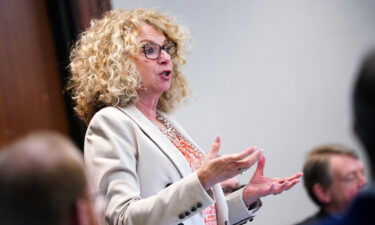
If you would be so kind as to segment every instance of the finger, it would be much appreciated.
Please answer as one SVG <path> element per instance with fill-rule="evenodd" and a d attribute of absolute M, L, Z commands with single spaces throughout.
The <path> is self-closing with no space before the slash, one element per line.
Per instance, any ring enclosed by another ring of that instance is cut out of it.
<path fill-rule="evenodd" d="M 298 183 L 299 183 L 300 179 L 295 179 L 295 180 L 288 182 L 290 183 L 286 186 L 285 190 L 289 190 L 290 189 L 295 185 Z"/>
<path fill-rule="evenodd" d="M 301 176 L 302 178 L 303 173 L 302 172 L 298 172 L 298 173 L 292 175 L 288 177 L 285 177 L 280 180 L 284 181 L 289 181 L 300 178 Z"/>
<path fill-rule="evenodd" d="M 259 157 L 256 170 L 254 174 L 256 176 L 258 176 L 263 177 L 265 165 L 265 157 L 262 153 Z"/>
<path fill-rule="evenodd" d="M 208 153 L 206 157 L 206 160 L 209 160 L 217 157 L 221 144 L 221 138 L 218 136 L 216 136 L 213 144 L 210 151 Z"/>
<path fill-rule="evenodd" d="M 279 185 L 279 186 L 275 188 L 273 193 L 274 195 L 279 194 L 285 190 L 286 190 L 286 187 L 291 183 L 288 181 L 284 183 Z"/>
<path fill-rule="evenodd" d="M 251 167 L 254 163 L 258 161 L 258 160 L 262 154 L 263 153 L 263 149 L 258 149 L 250 155 L 244 159 L 238 162 L 237 165 L 239 167 L 247 169 Z"/>
<path fill-rule="evenodd" d="M 231 155 L 231 161 L 239 161 L 249 156 L 253 153 L 254 153 L 257 148 L 256 146 L 253 146 L 245 150 L 240 153 L 235 154 Z"/>
<path fill-rule="evenodd" d="M 275 193 L 278 194 L 282 192 L 290 189 L 298 183 L 299 183 L 300 179 L 295 179 L 291 181 L 287 181 L 279 186 L 279 187 L 276 188 Z"/>
<path fill-rule="evenodd" d="M 268 194 L 273 193 L 274 195 L 275 189 L 275 184 L 272 184 L 268 193 Z"/>

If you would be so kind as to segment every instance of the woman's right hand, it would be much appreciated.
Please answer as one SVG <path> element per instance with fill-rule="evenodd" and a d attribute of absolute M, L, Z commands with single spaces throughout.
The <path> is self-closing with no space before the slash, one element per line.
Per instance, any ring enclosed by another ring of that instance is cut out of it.
<path fill-rule="evenodd" d="M 207 155 L 205 160 L 202 165 L 197 171 L 197 174 L 200 181 L 205 190 L 210 189 L 214 185 L 237 175 L 243 171 L 240 171 L 244 169 L 246 170 L 252 166 L 257 161 L 263 150 L 258 149 L 258 151 L 256 147 L 251 147 L 247 149 L 240 153 L 220 156 L 218 154 L 220 147 L 221 142 L 220 137 L 217 136 L 211 149 Z"/>

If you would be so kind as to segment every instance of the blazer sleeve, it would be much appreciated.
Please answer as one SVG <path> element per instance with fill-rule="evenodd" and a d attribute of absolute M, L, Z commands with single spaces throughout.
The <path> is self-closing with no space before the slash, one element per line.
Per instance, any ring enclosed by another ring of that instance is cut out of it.
<path fill-rule="evenodd" d="M 145 198 L 141 197 L 139 180 L 137 174 L 137 157 L 139 153 L 138 145 L 139 137 L 142 133 L 138 126 L 127 116 L 115 108 L 112 107 L 103 109 L 94 116 L 90 124 L 86 133 L 85 144 L 85 162 L 89 175 L 99 192 L 104 195 L 107 202 L 105 213 L 105 217 L 107 222 L 112 225 L 161 225 L 178 224 L 200 212 L 204 208 L 214 203 L 213 197 L 202 187 L 196 174 L 192 173 L 162 190 L 153 196 Z M 194 211 L 189 211 L 193 206 L 196 206 Z"/>
<path fill-rule="evenodd" d="M 261 199 L 259 199 L 248 207 L 244 203 L 242 197 L 244 188 L 240 188 L 242 189 L 236 191 L 225 197 L 223 197 L 223 201 L 226 201 L 227 207 L 224 207 L 227 209 L 229 218 L 229 224 L 234 225 L 241 225 L 247 223 L 248 221 L 252 221 L 255 216 L 255 213 L 259 210 L 262 205 Z M 184 136 L 188 138 L 190 142 L 191 142 L 198 146 L 187 134 L 183 128 L 174 118 L 167 115 L 163 114 L 164 117 L 168 118 L 169 121 L 173 123 L 174 126 L 178 128 L 178 130 L 184 134 Z M 220 189 L 221 195 L 224 196 L 222 192 L 221 187 Z M 218 202 L 218 196 L 215 196 Z"/>
<path fill-rule="evenodd" d="M 255 212 L 258 211 L 262 204 L 261 200 L 259 199 L 248 207 L 244 204 L 242 197 L 244 188 L 242 188 L 230 194 L 226 197 L 228 207 L 230 224 L 236 225 L 240 225 L 245 224 L 249 221 L 252 221 L 255 216 Z"/>

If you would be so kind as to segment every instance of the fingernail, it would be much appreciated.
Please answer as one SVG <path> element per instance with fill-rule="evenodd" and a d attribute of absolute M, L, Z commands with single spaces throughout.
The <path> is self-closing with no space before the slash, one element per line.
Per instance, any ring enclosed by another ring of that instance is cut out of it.
<path fill-rule="evenodd" d="M 218 142 L 220 139 L 221 138 L 217 135 L 215 135 L 214 138 L 214 142 Z"/>

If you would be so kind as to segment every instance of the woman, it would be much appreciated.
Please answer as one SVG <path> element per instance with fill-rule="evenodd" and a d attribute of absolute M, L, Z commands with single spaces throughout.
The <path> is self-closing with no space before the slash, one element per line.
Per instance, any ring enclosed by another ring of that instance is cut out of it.
<path fill-rule="evenodd" d="M 72 73 L 70 85 L 76 105 L 75 110 L 80 118 L 88 124 L 85 140 L 85 161 L 90 175 L 99 191 L 105 195 L 108 204 L 105 211 L 106 220 L 110 224 L 143 225 L 184 225 L 230 224 L 243 223 L 252 218 L 255 212 L 260 206 L 259 198 L 272 193 L 276 194 L 290 188 L 299 181 L 300 173 L 287 178 L 265 178 L 262 173 L 265 160 L 261 150 L 253 147 L 237 154 L 217 156 L 220 145 L 220 138 L 216 138 L 211 150 L 205 155 L 178 124 L 168 115 L 188 93 L 188 86 L 180 67 L 185 64 L 185 42 L 189 35 L 169 17 L 152 10 L 136 9 L 131 11 L 115 10 L 107 13 L 102 19 L 93 21 L 90 28 L 84 32 L 72 51 L 70 68 Z M 219 183 L 240 173 L 252 166 L 258 159 L 258 168 L 246 187 L 224 198 Z"/>

